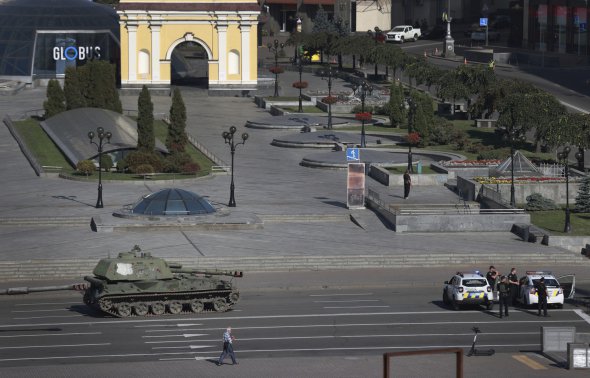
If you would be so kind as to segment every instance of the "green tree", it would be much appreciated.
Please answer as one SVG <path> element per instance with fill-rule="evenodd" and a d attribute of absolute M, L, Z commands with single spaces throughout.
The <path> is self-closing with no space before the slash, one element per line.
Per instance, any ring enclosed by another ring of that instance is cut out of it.
<path fill-rule="evenodd" d="M 82 94 L 82 90 L 80 84 L 78 76 L 78 71 L 76 67 L 67 67 L 65 73 L 64 87 L 64 91 L 66 102 L 66 106 L 67 110 L 79 108 L 86 107 L 86 99 Z"/>
<path fill-rule="evenodd" d="M 48 83 L 47 91 L 46 92 L 47 100 L 43 102 L 43 107 L 45 111 L 44 118 L 49 118 L 62 112 L 66 111 L 65 97 L 64 93 L 59 83 L 56 79 L 51 79 Z"/>
<path fill-rule="evenodd" d="M 467 99 L 469 96 L 469 88 L 459 79 L 457 70 L 452 70 L 444 73 L 437 84 L 437 92 L 439 97 L 446 101 L 450 101 L 452 106 L 451 110 L 451 114 L 454 116 L 455 105 L 457 100 L 462 99 Z"/>
<path fill-rule="evenodd" d="M 413 131 L 419 133 L 420 137 L 420 146 L 428 145 L 430 143 L 434 119 L 434 106 L 432 98 L 427 94 L 414 90 L 409 93 L 414 103 L 413 126 Z"/>
<path fill-rule="evenodd" d="M 333 34 L 337 34 L 338 32 L 337 28 L 334 22 L 329 19 L 328 14 L 323 8 L 320 3 L 317 11 L 315 16 L 313 19 L 313 23 L 312 34 L 324 33 Z"/>
<path fill-rule="evenodd" d="M 86 63 L 85 65 L 78 68 L 79 72 L 78 76 L 82 93 L 86 99 L 86 106 L 111 110 L 122 114 L 122 107 L 116 86 L 116 66 L 105 61 L 93 60 Z"/>
<path fill-rule="evenodd" d="M 574 212 L 583 213 L 590 213 L 590 177 L 585 177 L 582 181 L 579 188 L 578 193 L 575 199 L 575 203 Z"/>
<path fill-rule="evenodd" d="M 405 108 L 405 99 L 403 87 L 400 81 L 398 80 L 391 84 L 390 91 L 390 98 L 384 109 L 389 118 L 392 127 L 398 127 L 405 123 L 407 119 L 407 112 Z"/>
<path fill-rule="evenodd" d="M 114 165 L 113 161 L 110 155 L 106 153 L 102 153 L 104 154 L 101 154 L 100 163 L 101 161 L 101 167 L 105 172 L 109 172 Z"/>
<path fill-rule="evenodd" d="M 144 85 L 140 93 L 138 100 L 138 116 L 137 123 L 138 141 L 137 150 L 143 152 L 153 152 L 155 148 L 154 120 L 153 111 L 153 106 L 148 88 Z"/>
<path fill-rule="evenodd" d="M 83 174 L 87 176 L 92 175 L 95 170 L 96 170 L 96 166 L 94 164 L 91 160 L 80 160 L 76 165 L 76 170 L 81 174 Z"/>
<path fill-rule="evenodd" d="M 185 151 L 188 141 L 188 137 L 186 133 L 186 119 L 187 119 L 185 106 L 181 92 L 178 88 L 175 88 L 173 92 L 172 102 L 170 110 L 170 124 L 168 128 L 168 133 L 166 141 L 166 145 L 170 153 Z"/>

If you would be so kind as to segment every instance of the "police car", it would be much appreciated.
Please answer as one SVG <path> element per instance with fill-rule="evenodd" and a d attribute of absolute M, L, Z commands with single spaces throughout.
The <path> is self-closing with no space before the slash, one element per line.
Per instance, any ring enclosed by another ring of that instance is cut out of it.
<path fill-rule="evenodd" d="M 558 308 L 563 308 L 564 298 L 573 298 L 575 290 L 575 276 L 571 275 L 560 277 L 558 278 L 565 280 L 572 276 L 572 283 L 569 283 L 561 285 L 557 278 L 553 276 L 551 272 L 547 271 L 527 271 L 525 276 L 522 277 L 519 281 L 520 289 L 518 298 L 521 303 L 526 306 L 534 305 L 538 303 L 538 294 L 535 286 L 543 276 L 548 293 L 547 304 L 556 306 Z"/>
<path fill-rule="evenodd" d="M 454 310 L 458 310 L 463 304 L 478 304 L 486 306 L 486 309 L 492 310 L 493 306 L 493 292 L 486 279 L 478 270 L 473 272 L 457 272 L 449 281 L 445 281 L 442 295 L 443 303 L 451 305 Z"/>

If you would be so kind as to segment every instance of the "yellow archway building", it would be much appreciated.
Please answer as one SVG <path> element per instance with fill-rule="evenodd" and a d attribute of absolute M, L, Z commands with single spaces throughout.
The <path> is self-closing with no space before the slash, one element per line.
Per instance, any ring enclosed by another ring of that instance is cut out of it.
<path fill-rule="evenodd" d="M 120 21 L 121 63 L 121 83 L 123 87 L 135 87 L 145 85 L 149 87 L 165 87 L 171 84 L 171 59 L 174 48 L 185 42 L 193 42 L 202 46 L 206 52 L 207 56 L 209 91 L 255 90 L 257 83 L 257 30 L 259 6 L 255 0 L 121 0 L 117 8 Z"/>

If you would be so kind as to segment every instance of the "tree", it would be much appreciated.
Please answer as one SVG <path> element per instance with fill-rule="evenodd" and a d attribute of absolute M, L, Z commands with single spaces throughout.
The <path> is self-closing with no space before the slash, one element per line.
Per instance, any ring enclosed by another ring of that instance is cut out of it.
<path fill-rule="evenodd" d="M 578 195 L 576 196 L 575 203 L 574 212 L 583 213 L 590 213 L 590 177 L 585 177 L 582 181 L 578 191 Z"/>
<path fill-rule="evenodd" d="M 434 105 L 431 97 L 426 94 L 413 90 L 409 93 L 415 105 L 413 117 L 413 131 L 418 133 L 420 136 L 420 146 L 428 145 L 430 142 L 434 120 Z"/>
<path fill-rule="evenodd" d="M 384 108 L 386 113 L 388 116 L 392 127 L 398 127 L 406 121 L 407 117 L 407 113 L 405 107 L 405 99 L 403 87 L 398 79 L 398 81 L 393 82 L 390 88 L 390 97 L 389 101 Z"/>
<path fill-rule="evenodd" d="M 328 14 L 323 8 L 320 3 L 317 11 L 315 16 L 313 19 L 313 23 L 312 34 L 325 33 L 333 34 L 337 34 L 338 32 L 337 28 L 334 22 L 329 19 Z"/>
<path fill-rule="evenodd" d="M 440 80 L 437 84 L 437 90 L 438 96 L 444 100 L 450 100 L 452 105 L 451 113 L 454 117 L 455 104 L 457 100 L 462 98 L 467 99 L 469 96 L 469 89 L 464 83 L 459 80 L 457 71 L 453 70 L 444 73 Z"/>
<path fill-rule="evenodd" d="M 85 65 L 78 68 L 79 72 L 78 76 L 82 93 L 86 99 L 86 106 L 111 110 L 122 114 L 122 107 L 116 86 L 116 69 L 115 65 L 102 61 L 93 60 L 86 63 Z"/>
<path fill-rule="evenodd" d="M 96 166 L 94 164 L 91 160 L 80 160 L 76 165 L 76 170 L 81 174 L 83 174 L 87 176 L 92 175 L 95 170 L 96 170 Z"/>
<path fill-rule="evenodd" d="M 59 83 L 56 79 L 51 79 L 48 83 L 47 92 L 46 90 L 47 100 L 43 102 L 43 107 L 45 111 L 44 117 L 46 119 L 65 111 L 66 109 L 65 100 L 65 96 L 63 91 Z"/>
<path fill-rule="evenodd" d="M 144 85 L 140 93 L 138 100 L 138 117 L 137 122 L 138 142 L 137 149 L 142 152 L 153 152 L 155 148 L 154 119 L 153 112 L 153 106 L 148 88 Z"/>
<path fill-rule="evenodd" d="M 78 75 L 78 71 L 76 67 L 67 67 L 65 72 L 64 89 L 67 110 L 79 108 L 86 107 L 86 100 L 82 93 L 82 92 Z"/>
<path fill-rule="evenodd" d="M 181 92 L 178 88 L 175 88 L 173 92 L 172 102 L 170 110 L 170 124 L 168 128 L 168 133 L 166 141 L 166 146 L 170 153 L 185 151 L 186 146 L 188 142 L 188 137 L 185 130 L 186 128 L 186 119 L 187 119 L 185 106 Z"/>
<path fill-rule="evenodd" d="M 102 168 L 105 172 L 109 172 L 113 166 L 113 161 L 111 157 L 108 153 L 102 153 L 100 159 L 101 164 L 100 164 Z"/>

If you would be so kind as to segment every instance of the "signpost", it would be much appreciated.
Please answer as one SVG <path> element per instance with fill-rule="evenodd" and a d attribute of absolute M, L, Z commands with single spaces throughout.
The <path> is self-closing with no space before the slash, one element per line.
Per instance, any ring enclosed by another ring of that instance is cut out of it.
<path fill-rule="evenodd" d="M 488 19 L 487 17 L 485 18 L 480 18 L 480 27 L 484 27 L 485 25 L 485 44 L 487 47 L 488 43 Z"/>
<path fill-rule="evenodd" d="M 347 189 L 347 207 L 350 209 L 365 209 L 365 164 L 360 162 L 360 148 L 347 148 L 346 152 L 346 156 L 348 164 Z"/>

